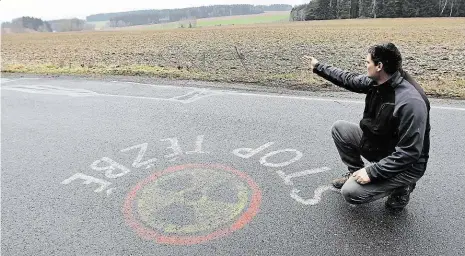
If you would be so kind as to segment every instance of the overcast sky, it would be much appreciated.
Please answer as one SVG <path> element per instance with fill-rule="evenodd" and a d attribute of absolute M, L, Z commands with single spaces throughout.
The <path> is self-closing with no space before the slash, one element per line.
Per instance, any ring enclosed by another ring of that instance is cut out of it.
<path fill-rule="evenodd" d="M 179 8 L 219 4 L 255 4 L 253 5 L 286 4 L 294 5 L 309 2 L 309 0 L 242 0 L 198 0 L 194 1 L 180 0 L 124 0 L 120 1 L 114 0 L 0 0 L 0 21 L 10 21 L 11 19 L 23 16 L 31 16 L 40 18 L 47 20 L 65 18 L 71 18 L 75 17 L 84 19 L 88 15 L 107 12 L 115 12 L 146 9 L 158 9 Z"/>

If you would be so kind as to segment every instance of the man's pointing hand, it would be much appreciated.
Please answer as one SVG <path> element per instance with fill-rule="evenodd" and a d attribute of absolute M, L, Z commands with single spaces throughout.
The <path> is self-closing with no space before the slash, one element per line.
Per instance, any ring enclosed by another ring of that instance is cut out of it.
<path fill-rule="evenodd" d="M 303 56 L 303 60 L 306 65 L 310 65 L 311 69 L 313 70 L 316 65 L 317 63 L 318 65 L 318 60 L 315 58 L 311 56 Z"/>

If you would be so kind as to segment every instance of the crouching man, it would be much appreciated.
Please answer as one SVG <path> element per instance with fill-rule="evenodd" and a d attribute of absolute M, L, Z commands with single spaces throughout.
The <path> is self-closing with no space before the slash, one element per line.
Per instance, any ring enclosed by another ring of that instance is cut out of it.
<path fill-rule="evenodd" d="M 332 128 L 332 136 L 343 163 L 348 166 L 348 173 L 332 182 L 334 187 L 339 188 L 346 201 L 352 204 L 364 204 L 388 196 L 386 207 L 397 210 L 402 209 L 408 204 L 411 193 L 415 187 L 416 183 L 424 174 L 429 156 L 430 138 L 429 102 L 423 90 L 410 75 L 402 70 L 402 58 L 400 52 L 393 43 L 370 46 L 366 59 L 367 75 L 362 75 L 345 71 L 320 62 L 312 57 L 304 56 L 310 63 L 313 72 L 336 85 L 353 92 L 366 94 L 365 107 L 362 120 L 356 124 L 345 121 L 337 121 Z M 361 156 L 372 163 L 365 167 Z"/>

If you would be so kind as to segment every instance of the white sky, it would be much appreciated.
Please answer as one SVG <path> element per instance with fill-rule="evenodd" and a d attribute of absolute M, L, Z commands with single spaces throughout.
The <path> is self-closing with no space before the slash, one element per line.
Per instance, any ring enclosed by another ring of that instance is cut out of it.
<path fill-rule="evenodd" d="M 83 19 L 88 15 L 100 13 L 126 11 L 146 9 L 162 9 L 179 8 L 219 4 L 252 4 L 257 5 L 286 4 L 295 5 L 309 2 L 311 0 L 218 0 L 199 0 L 195 1 L 179 0 L 120 0 L 122 1 L 114 0 L 0 0 L 0 21 L 11 21 L 11 19 L 23 16 L 32 16 L 46 20 L 77 17 Z"/>

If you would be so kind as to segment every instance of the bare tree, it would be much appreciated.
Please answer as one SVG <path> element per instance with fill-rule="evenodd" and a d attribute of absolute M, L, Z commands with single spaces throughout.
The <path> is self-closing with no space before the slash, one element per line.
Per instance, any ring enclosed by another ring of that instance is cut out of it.
<path fill-rule="evenodd" d="M 363 0 L 359 0 L 359 15 L 357 16 L 362 17 L 363 15 Z"/>
<path fill-rule="evenodd" d="M 374 19 L 375 18 L 377 18 L 377 16 L 376 10 L 377 4 L 376 6 L 377 2 L 378 1 L 374 0 L 372 2 L 373 7 L 372 11 Z"/>
<path fill-rule="evenodd" d="M 450 15 L 449 15 L 451 18 L 452 14 L 455 0 L 452 0 L 451 3 Z"/>
<path fill-rule="evenodd" d="M 440 16 L 442 16 L 446 6 L 448 2 L 448 0 L 445 0 L 444 5 L 440 14 Z"/>

